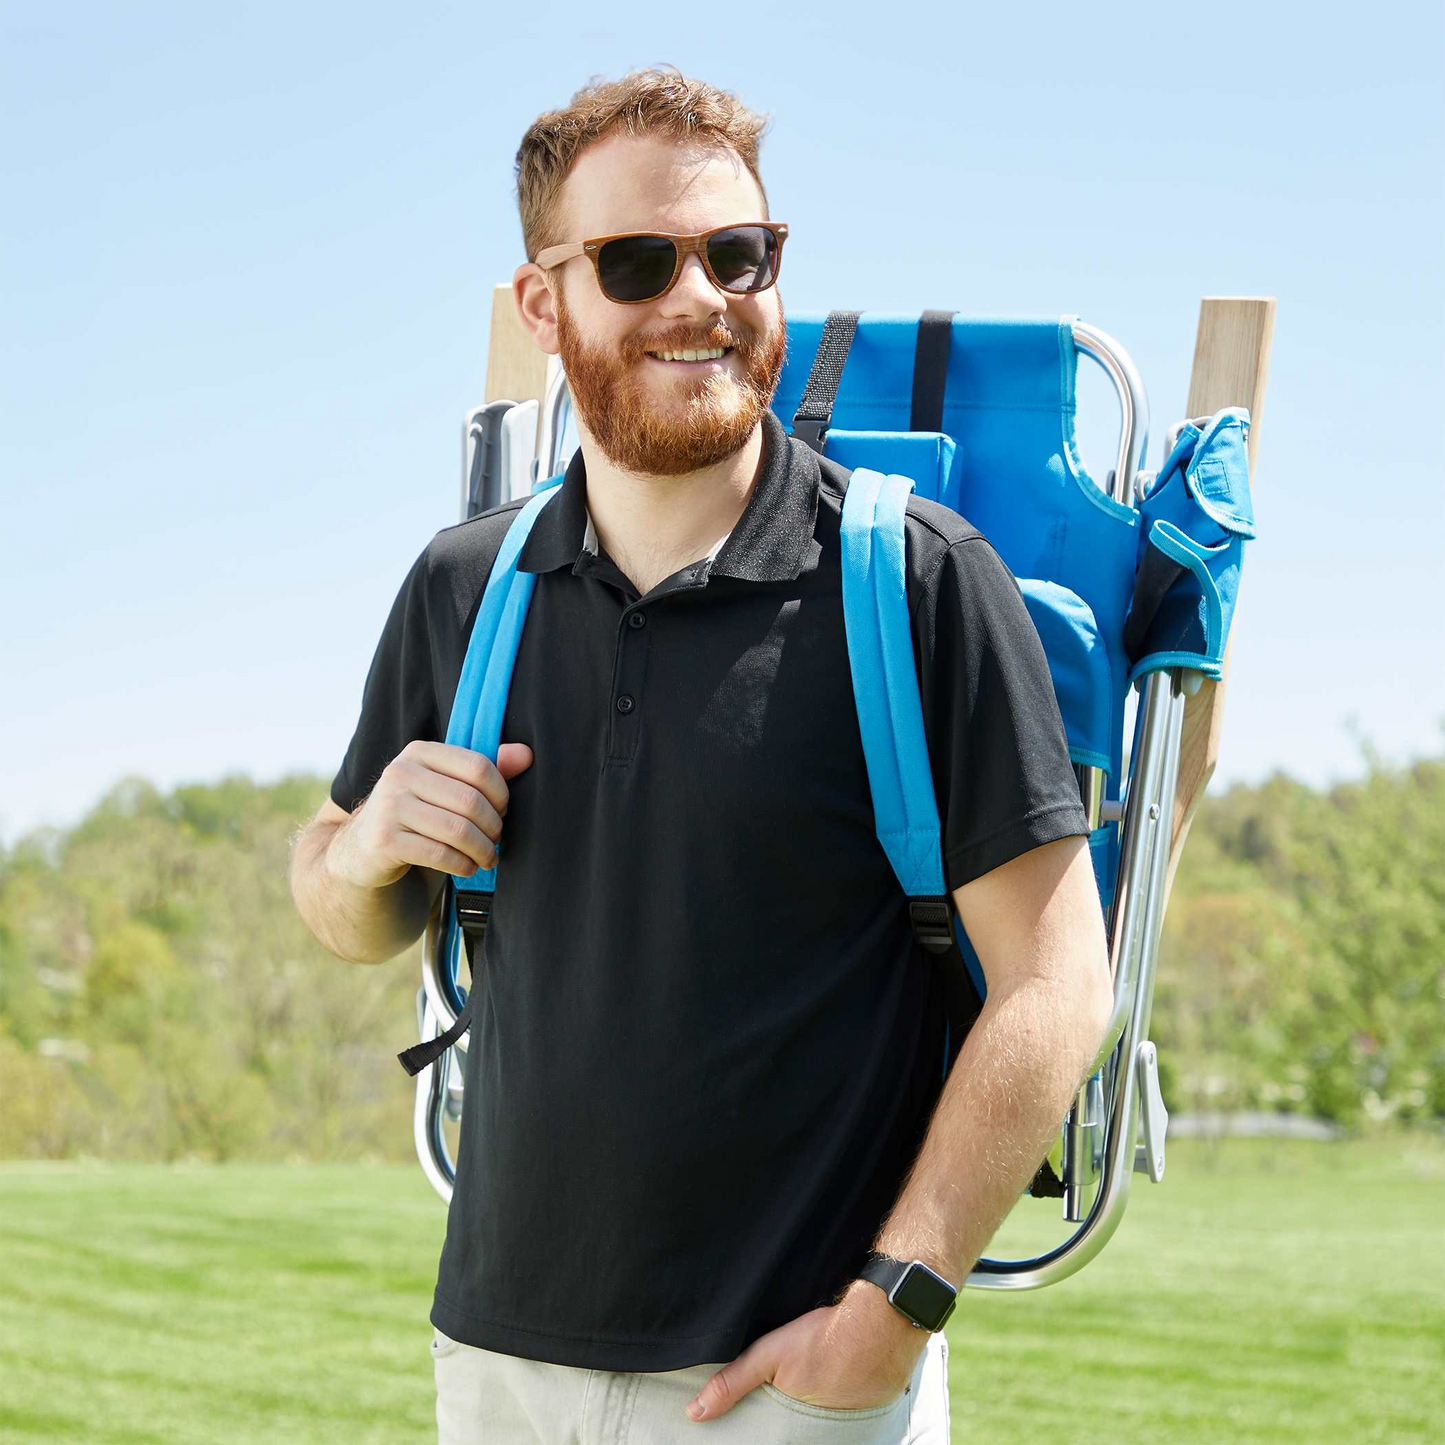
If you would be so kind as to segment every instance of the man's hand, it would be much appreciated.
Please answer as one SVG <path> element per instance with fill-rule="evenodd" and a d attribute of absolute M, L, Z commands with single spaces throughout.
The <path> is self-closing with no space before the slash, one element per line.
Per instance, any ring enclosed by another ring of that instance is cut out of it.
<path fill-rule="evenodd" d="M 420 739 L 411 741 L 386 768 L 362 807 L 340 826 L 326 856 L 328 866 L 343 880 L 361 888 L 378 889 L 393 883 L 415 865 L 465 877 L 494 864 L 510 791 L 505 780 L 530 767 L 534 754 L 524 743 L 502 743 L 495 763 L 480 752 L 455 745 Z"/>
<path fill-rule="evenodd" d="M 743 1353 L 712 1376 L 686 1411 L 693 1420 L 708 1420 L 723 1414 L 764 1380 L 803 1402 L 830 1408 L 864 1408 L 896 1400 L 907 1385 L 930 1336 L 892 1307 L 883 1291 L 870 1281 L 855 1281 L 837 1304 L 819 1307 L 757 1338 Z"/>

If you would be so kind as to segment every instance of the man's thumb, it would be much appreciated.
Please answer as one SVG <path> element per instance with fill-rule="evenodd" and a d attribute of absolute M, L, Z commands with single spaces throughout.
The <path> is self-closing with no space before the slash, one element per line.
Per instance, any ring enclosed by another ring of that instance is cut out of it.
<path fill-rule="evenodd" d="M 520 743 L 500 743 L 495 765 L 503 778 L 508 780 L 529 767 L 533 761 L 533 754 L 530 746 Z"/>

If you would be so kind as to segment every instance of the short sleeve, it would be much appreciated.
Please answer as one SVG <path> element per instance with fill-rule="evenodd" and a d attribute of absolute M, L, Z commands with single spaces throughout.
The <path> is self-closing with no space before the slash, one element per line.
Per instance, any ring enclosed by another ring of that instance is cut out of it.
<path fill-rule="evenodd" d="M 1089 831 L 1043 646 L 1014 576 L 990 542 L 977 534 L 951 544 L 920 601 L 915 627 L 925 728 L 940 813 L 945 884 L 950 892 L 1028 850 L 1063 837 Z"/>
<path fill-rule="evenodd" d="M 444 741 L 440 730 L 433 664 L 433 639 L 429 616 L 429 545 L 414 562 L 401 585 L 384 625 L 364 685 L 359 720 L 330 790 L 331 799 L 346 812 L 351 812 L 370 792 L 388 764 L 415 738 Z"/>

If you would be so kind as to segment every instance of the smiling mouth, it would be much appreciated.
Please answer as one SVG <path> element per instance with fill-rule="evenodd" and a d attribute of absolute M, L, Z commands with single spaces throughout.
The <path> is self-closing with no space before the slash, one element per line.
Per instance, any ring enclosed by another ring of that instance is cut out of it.
<path fill-rule="evenodd" d="M 720 367 L 727 356 L 731 355 L 734 347 L 726 347 L 720 357 L 709 357 L 698 360 L 667 360 L 663 357 L 651 352 L 645 353 L 646 358 L 667 366 L 686 369 L 703 369 Z"/>

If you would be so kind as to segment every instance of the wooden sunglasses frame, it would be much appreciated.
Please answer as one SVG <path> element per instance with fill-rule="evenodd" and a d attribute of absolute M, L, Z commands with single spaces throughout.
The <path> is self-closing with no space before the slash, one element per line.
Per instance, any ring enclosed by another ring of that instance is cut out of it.
<path fill-rule="evenodd" d="M 715 287 L 730 295 L 757 295 L 776 284 L 781 268 L 783 248 L 788 232 L 788 224 L 768 222 L 742 222 L 716 227 L 702 233 L 687 235 L 646 231 L 634 231 L 601 236 L 545 248 L 538 253 L 535 264 L 545 271 L 578 255 L 588 255 L 592 262 L 599 289 L 606 298 L 616 304 L 646 304 L 660 299 L 675 285 L 687 256 L 696 252 Z M 624 300 L 611 296 L 602 281 L 598 256 L 601 248 L 606 242 L 637 236 L 661 237 L 673 242 L 675 253 L 674 271 L 666 284 L 654 295 L 636 300 Z M 773 232 L 776 245 L 776 262 L 773 275 L 767 285 L 740 292 L 723 284 L 713 270 L 707 251 L 707 244 L 712 237 L 722 232 L 738 229 L 745 226 L 756 226 Z"/>

